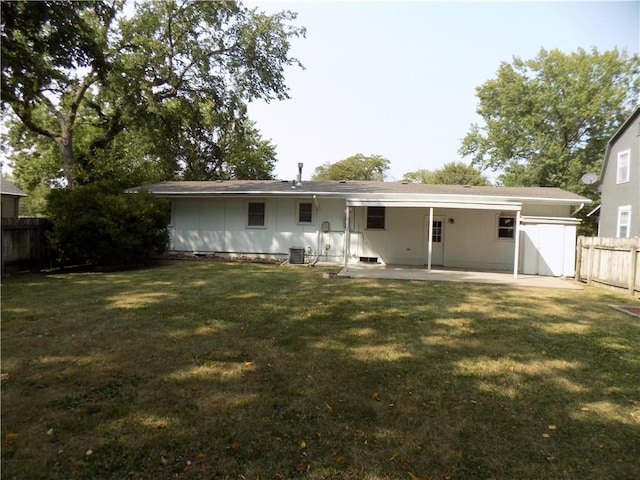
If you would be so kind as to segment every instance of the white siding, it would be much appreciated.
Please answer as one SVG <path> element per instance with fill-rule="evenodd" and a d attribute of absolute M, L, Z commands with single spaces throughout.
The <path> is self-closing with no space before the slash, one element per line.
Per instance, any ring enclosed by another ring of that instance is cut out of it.
<path fill-rule="evenodd" d="M 243 197 L 242 198 L 172 199 L 172 250 L 202 253 L 215 253 L 241 255 L 276 256 L 287 256 L 291 247 L 303 247 L 314 255 L 321 254 L 323 260 L 339 261 L 343 258 L 344 226 L 344 200 L 315 200 L 305 197 L 303 201 L 314 203 L 312 224 L 299 224 L 297 208 L 299 199 L 285 199 L 279 198 L 267 199 Z M 265 202 L 265 227 L 247 227 L 247 206 L 248 202 Z M 324 221 L 329 222 L 330 232 L 321 232 L 321 226 Z"/>
<path fill-rule="evenodd" d="M 574 276 L 576 240 L 576 226 L 572 225 L 542 224 L 528 224 L 522 226 L 521 237 L 521 258 L 520 267 L 521 273 L 548 276 Z"/>
<path fill-rule="evenodd" d="M 244 196 L 227 198 L 172 198 L 172 249 L 178 251 L 286 258 L 291 247 L 301 247 L 322 261 L 342 262 L 344 253 L 345 199 L 301 198 L 261 198 Z M 443 218 L 443 267 L 512 271 L 515 246 L 513 239 L 498 238 L 498 219 L 501 212 L 492 210 L 436 209 L 433 216 Z M 427 264 L 428 226 L 429 208 L 385 208 L 385 230 L 366 230 L 366 207 L 354 207 L 352 211 L 350 255 L 349 262 L 358 262 L 361 257 L 377 257 L 381 263 L 418 266 Z M 520 266 L 521 273 L 535 273 L 551 275 L 573 275 L 573 260 L 575 240 L 575 225 L 523 225 Z M 522 207 L 529 215 L 559 217 L 568 215 L 570 207 L 549 205 L 532 205 Z M 247 226 L 247 202 L 265 202 L 265 226 L 256 228 Z M 298 224 L 298 201 L 313 202 L 313 218 L 310 224 Z M 322 232 L 322 222 L 328 222 L 328 231 Z"/>

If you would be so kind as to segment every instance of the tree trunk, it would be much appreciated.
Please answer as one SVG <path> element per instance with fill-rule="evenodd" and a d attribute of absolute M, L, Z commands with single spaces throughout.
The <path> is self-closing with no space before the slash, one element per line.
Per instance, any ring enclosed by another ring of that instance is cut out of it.
<path fill-rule="evenodd" d="M 72 131 L 67 124 L 62 129 L 58 142 L 57 142 L 60 148 L 61 154 L 61 160 L 65 178 L 67 184 L 65 188 L 73 189 L 77 186 L 74 161 L 73 160 L 73 152 Z"/>

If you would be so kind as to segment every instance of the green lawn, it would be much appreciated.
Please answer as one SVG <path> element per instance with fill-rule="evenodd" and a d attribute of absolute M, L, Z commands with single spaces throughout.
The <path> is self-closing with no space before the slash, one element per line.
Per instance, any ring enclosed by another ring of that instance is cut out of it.
<path fill-rule="evenodd" d="M 565 291 L 451 283 L 324 279 L 319 268 L 212 262 L 177 262 L 139 271 L 14 276 L 2 281 L 2 479 L 42 479 L 283 479 L 475 479 L 640 479 L 640 319 L 609 308 L 610 304 L 632 303 L 630 298 L 604 290 Z"/>

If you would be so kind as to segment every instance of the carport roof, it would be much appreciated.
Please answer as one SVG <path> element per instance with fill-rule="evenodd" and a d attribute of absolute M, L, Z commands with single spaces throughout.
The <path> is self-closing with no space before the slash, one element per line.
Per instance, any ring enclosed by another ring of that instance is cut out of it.
<path fill-rule="evenodd" d="M 170 181 L 147 185 L 142 187 L 159 196 L 189 196 L 194 197 L 246 195 L 263 196 L 316 196 L 364 200 L 411 199 L 417 200 L 461 198 L 468 201 L 518 202 L 527 201 L 571 204 L 592 203 L 589 199 L 555 187 L 511 187 L 447 185 L 389 182 L 351 181 L 306 181 L 296 184 L 292 181 L 270 180 L 245 180 L 241 181 Z"/>

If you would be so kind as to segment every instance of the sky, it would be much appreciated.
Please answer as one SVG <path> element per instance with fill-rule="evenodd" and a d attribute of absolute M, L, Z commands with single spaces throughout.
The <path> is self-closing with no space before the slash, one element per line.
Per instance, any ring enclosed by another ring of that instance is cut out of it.
<path fill-rule="evenodd" d="M 501 62 L 512 63 L 514 56 L 526 60 L 536 57 L 541 49 L 558 49 L 566 53 L 594 47 L 601 51 L 617 48 L 633 54 L 640 50 L 640 1 L 568 1 L 564 2 L 476 1 L 298 1 L 251 0 L 244 3 L 267 13 L 289 10 L 299 13 L 294 24 L 307 28 L 306 38 L 292 40 L 291 55 L 299 59 L 306 69 L 288 66 L 285 76 L 291 98 L 283 101 L 254 102 L 249 105 L 249 115 L 265 139 L 270 139 L 277 149 L 276 178 L 295 179 L 298 162 L 304 163 L 303 179 L 309 179 L 317 166 L 338 161 L 355 154 L 382 155 L 391 162 L 386 181 L 400 180 L 405 173 L 422 169 L 435 170 L 452 161 L 471 162 L 457 154 L 462 140 L 474 122 L 483 125 L 477 113 L 476 88 L 495 77 Z M 494 180 L 496 173 L 486 172 Z"/>

